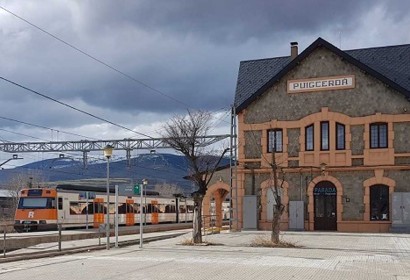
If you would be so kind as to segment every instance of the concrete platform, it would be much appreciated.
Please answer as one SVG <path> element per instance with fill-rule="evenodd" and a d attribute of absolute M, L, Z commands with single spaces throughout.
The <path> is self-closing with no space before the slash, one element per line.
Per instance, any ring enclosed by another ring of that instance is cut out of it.
<path fill-rule="evenodd" d="M 246 279 L 366 279 L 410 279 L 410 234 L 371 234 L 308 232 L 283 232 L 282 239 L 298 244 L 302 248 L 259 248 L 249 247 L 250 242 L 261 236 L 268 236 L 270 232 L 224 232 L 220 234 L 205 236 L 204 240 L 222 245 L 215 246 L 183 246 L 178 244 L 191 237 L 191 232 L 179 237 L 148 243 L 141 249 L 137 246 L 130 246 L 116 249 L 87 252 L 79 254 L 1 264 L 0 269 L 0 279 L 15 280 L 23 279 L 42 280 L 46 277 L 62 280 L 83 279 L 87 278 L 98 279 L 238 279 Z"/>

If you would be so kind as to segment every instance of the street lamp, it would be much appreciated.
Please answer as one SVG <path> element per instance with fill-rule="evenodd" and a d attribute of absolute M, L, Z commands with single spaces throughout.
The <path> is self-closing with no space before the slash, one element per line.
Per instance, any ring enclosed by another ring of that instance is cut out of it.
<path fill-rule="evenodd" d="M 144 190 L 146 187 L 146 186 L 148 183 L 147 179 L 143 179 L 142 182 L 140 196 L 140 248 L 144 247 L 143 246 L 143 224 L 142 219 L 143 221 L 143 205 L 142 207 L 143 200 L 143 196 Z"/>
<path fill-rule="evenodd" d="M 108 145 L 104 148 L 103 153 L 104 151 L 104 156 L 107 160 L 107 178 L 106 185 L 107 199 L 106 218 L 106 236 L 107 240 L 106 245 L 106 249 L 109 250 L 110 248 L 110 229 L 109 214 L 110 198 L 109 179 L 109 161 L 112 155 L 113 149 L 114 148 L 110 145 Z"/>

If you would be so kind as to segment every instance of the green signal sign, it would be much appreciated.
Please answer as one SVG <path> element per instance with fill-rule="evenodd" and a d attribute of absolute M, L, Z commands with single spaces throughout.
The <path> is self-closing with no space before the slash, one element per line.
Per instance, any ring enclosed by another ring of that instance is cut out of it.
<path fill-rule="evenodd" d="M 134 187 L 134 194 L 139 195 L 140 195 L 141 191 L 141 187 L 140 184 L 135 184 Z"/>

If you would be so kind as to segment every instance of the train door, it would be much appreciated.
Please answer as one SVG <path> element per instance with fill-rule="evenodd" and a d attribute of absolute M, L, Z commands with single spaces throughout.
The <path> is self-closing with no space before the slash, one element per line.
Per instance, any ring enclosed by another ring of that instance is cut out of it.
<path fill-rule="evenodd" d="M 135 218 L 134 209 L 133 204 L 134 206 L 134 200 L 132 199 L 126 199 L 126 224 L 127 226 L 131 226 L 135 224 Z"/>
<path fill-rule="evenodd" d="M 157 224 L 159 223 L 158 206 L 158 201 L 154 200 L 151 200 L 152 209 L 150 210 L 152 211 L 151 216 L 151 223 L 153 224 Z"/>
<path fill-rule="evenodd" d="M 99 224 L 104 224 L 104 215 L 103 198 L 95 198 L 94 201 L 94 211 L 93 218 L 94 222 L 93 227 L 96 228 L 97 228 L 101 225 Z"/>
<path fill-rule="evenodd" d="M 59 195 L 58 194 L 57 201 L 57 211 L 58 223 L 64 223 L 65 217 L 64 209 L 63 204 L 63 197 Z"/>

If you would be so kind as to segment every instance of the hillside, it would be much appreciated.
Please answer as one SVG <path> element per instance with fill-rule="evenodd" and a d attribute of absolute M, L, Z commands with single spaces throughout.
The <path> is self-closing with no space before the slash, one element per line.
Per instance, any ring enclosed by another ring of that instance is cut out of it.
<path fill-rule="evenodd" d="M 188 175 L 188 164 L 183 156 L 168 154 L 157 154 L 142 154 L 131 159 L 131 166 L 128 168 L 126 160 L 113 160 L 110 164 L 110 179 L 112 183 L 119 184 L 133 184 L 140 181 L 144 178 L 148 180 L 148 188 L 153 189 L 156 184 L 174 184 L 182 188 L 185 193 L 191 193 L 194 189 L 190 181 L 183 179 L 183 177 Z M 90 162 L 87 169 L 83 169 L 83 162 L 67 158 L 53 158 L 28 164 L 12 169 L 0 170 L 0 184 L 5 185 L 17 174 L 23 174 L 28 178 L 32 174 L 37 174 L 37 176 L 41 176 L 42 180 L 49 182 L 65 182 L 70 181 L 81 182 L 82 184 L 105 185 L 106 179 L 106 162 L 102 161 L 94 162 Z M 228 164 L 228 159 L 222 161 L 221 165 Z"/>

